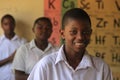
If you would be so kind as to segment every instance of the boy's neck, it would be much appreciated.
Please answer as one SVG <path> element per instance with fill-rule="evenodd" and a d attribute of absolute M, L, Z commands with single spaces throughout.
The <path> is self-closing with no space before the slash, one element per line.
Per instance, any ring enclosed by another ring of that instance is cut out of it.
<path fill-rule="evenodd" d="M 48 41 L 45 41 L 41 40 L 43 41 L 35 39 L 35 43 L 38 48 L 44 51 L 48 45 Z"/>
<path fill-rule="evenodd" d="M 85 51 L 84 50 L 78 53 L 72 52 L 74 51 L 66 52 L 65 47 L 64 49 L 65 55 L 68 62 L 70 66 L 72 66 L 73 69 L 76 69 L 77 65 L 78 66 L 82 59 Z"/>
<path fill-rule="evenodd" d="M 9 34 L 7 34 L 5 33 L 6 38 L 10 39 L 11 40 L 15 35 L 15 33 L 13 32 Z"/>

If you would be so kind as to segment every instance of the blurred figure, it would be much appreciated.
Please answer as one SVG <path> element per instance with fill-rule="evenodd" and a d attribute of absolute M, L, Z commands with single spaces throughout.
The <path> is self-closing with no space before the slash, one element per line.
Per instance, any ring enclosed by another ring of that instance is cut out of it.
<path fill-rule="evenodd" d="M 16 53 L 13 64 L 13 67 L 15 71 L 15 76 L 16 80 L 27 80 L 28 77 L 35 64 L 43 57 L 51 53 L 56 51 L 57 49 L 58 48 L 54 46 L 49 42 L 48 41 L 48 40 L 52 33 L 52 24 L 49 18 L 45 17 L 41 17 L 37 19 L 36 19 L 34 23 L 34 25 L 32 29 L 34 34 L 35 34 L 35 37 L 31 42 L 24 45 L 20 47 Z"/>
<path fill-rule="evenodd" d="M 16 23 L 14 17 L 9 14 L 7 14 L 3 16 L 1 20 L 1 28 L 3 29 L 4 33 L 1 37 L 0 35 L 0 80 L 14 80 L 14 76 L 12 72 L 11 65 L 16 51 L 22 44 L 26 43 L 26 40 L 23 38 L 19 38 L 21 37 L 17 36 L 15 32 L 14 33 Z"/>

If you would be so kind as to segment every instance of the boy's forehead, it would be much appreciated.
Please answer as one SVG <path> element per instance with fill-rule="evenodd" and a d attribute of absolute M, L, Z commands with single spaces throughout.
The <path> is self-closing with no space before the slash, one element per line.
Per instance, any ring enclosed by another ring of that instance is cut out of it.
<path fill-rule="evenodd" d="M 66 29 L 70 28 L 68 29 L 72 28 L 71 29 L 75 28 L 80 29 L 91 29 L 90 23 L 88 21 L 77 19 L 71 19 L 67 20 L 67 21 L 64 26 Z"/>
<path fill-rule="evenodd" d="M 12 19 L 11 18 L 7 18 L 7 17 L 3 19 L 3 21 L 6 20 L 11 20 L 12 22 Z"/>
<path fill-rule="evenodd" d="M 10 18 L 5 18 L 4 17 L 3 22 L 9 22 L 14 23 L 14 21 Z"/>
<path fill-rule="evenodd" d="M 49 22 L 45 20 L 40 20 L 35 24 L 45 24 L 43 23 L 48 24 L 49 24 Z"/>
<path fill-rule="evenodd" d="M 65 23 L 66 25 L 69 24 L 73 24 L 71 23 L 77 24 L 81 24 L 79 25 L 83 24 L 87 26 L 90 26 L 90 22 L 87 20 L 82 19 L 78 19 L 68 18 Z"/>
<path fill-rule="evenodd" d="M 52 27 L 50 23 L 51 22 L 45 21 L 47 20 L 43 21 L 45 20 L 40 20 L 34 24 L 37 26 L 47 26 Z"/>

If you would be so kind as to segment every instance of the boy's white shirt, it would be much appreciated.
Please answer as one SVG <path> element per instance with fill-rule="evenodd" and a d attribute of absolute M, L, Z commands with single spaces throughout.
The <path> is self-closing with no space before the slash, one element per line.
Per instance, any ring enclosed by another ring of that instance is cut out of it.
<path fill-rule="evenodd" d="M 30 75 L 27 80 L 113 80 L 112 77 L 111 71 L 110 70 L 108 66 L 104 61 L 99 58 L 94 57 L 88 54 L 87 50 L 85 54 L 86 55 L 84 55 L 82 60 L 75 70 L 70 66 L 66 60 L 63 49 L 63 45 L 59 50 L 59 51 L 45 57 L 36 65 Z"/>
<path fill-rule="evenodd" d="M 36 46 L 34 38 L 33 40 L 30 40 L 32 41 L 28 43 L 23 45 L 17 50 L 13 63 L 13 69 L 25 72 L 26 74 L 30 74 L 30 73 L 32 70 L 34 66 L 39 60 L 45 56 L 54 52 L 58 50 L 58 48 L 54 46 L 50 43 L 49 42 L 47 48 L 43 51 Z"/>
<path fill-rule="evenodd" d="M 26 40 L 23 38 L 21 38 L 16 35 L 10 40 L 5 37 L 5 35 L 2 35 L 0 38 L 0 60 L 2 60 L 6 58 L 7 58 L 17 50 L 22 44 L 26 43 Z M 12 63 L 7 63 L 9 64 L 6 64 L 0 67 L 0 80 L 14 80 L 14 76 L 11 68 Z"/>

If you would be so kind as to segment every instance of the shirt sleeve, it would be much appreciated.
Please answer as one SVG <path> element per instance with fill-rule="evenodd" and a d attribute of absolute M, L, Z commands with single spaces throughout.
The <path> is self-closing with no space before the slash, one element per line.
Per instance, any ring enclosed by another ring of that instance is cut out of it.
<path fill-rule="evenodd" d="M 20 49 L 19 47 L 15 55 L 13 62 L 13 70 L 18 70 L 26 72 L 25 71 L 25 57 L 26 53 L 25 55 L 26 51 L 26 48 L 24 44 L 22 47 L 21 45 Z"/>
<path fill-rule="evenodd" d="M 110 68 L 106 63 L 104 66 L 104 79 L 102 80 L 113 80 L 112 72 L 111 72 Z"/>

